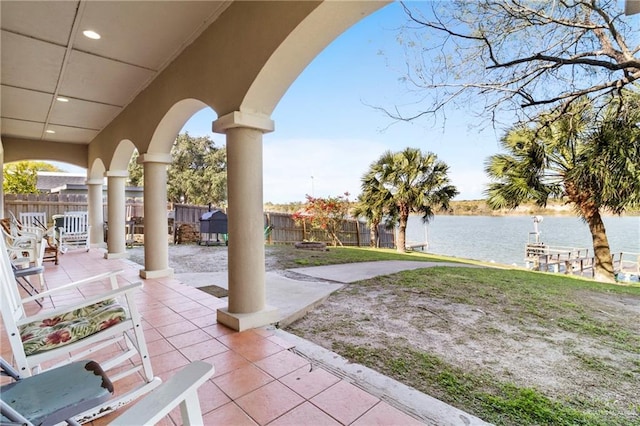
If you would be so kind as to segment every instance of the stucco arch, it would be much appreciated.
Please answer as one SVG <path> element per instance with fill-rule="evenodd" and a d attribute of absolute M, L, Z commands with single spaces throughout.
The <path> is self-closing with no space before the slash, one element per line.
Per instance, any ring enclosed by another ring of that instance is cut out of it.
<path fill-rule="evenodd" d="M 83 168 L 87 168 L 88 164 L 88 149 L 87 145 L 65 143 L 23 139 L 8 137 L 3 137 L 3 143 L 5 152 L 4 157 L 4 163 L 26 160 L 43 161 L 56 161 L 68 163 Z"/>
<path fill-rule="evenodd" d="M 341 34 L 353 25 L 367 16 L 390 3 L 386 1 L 378 2 L 323 2 L 289 34 L 264 65 L 248 90 L 240 108 L 241 111 L 255 113 L 270 116 L 279 101 L 291 85 L 309 63 L 325 48 Z"/>
<path fill-rule="evenodd" d="M 95 159 L 87 170 L 87 180 L 102 180 L 104 176 L 106 169 L 104 163 L 101 159 Z"/>
<path fill-rule="evenodd" d="M 119 142 L 109 163 L 109 170 L 127 170 L 128 165 L 132 155 L 137 146 L 131 141 L 126 139 Z"/>
<path fill-rule="evenodd" d="M 112 158 L 116 140 L 131 139 L 141 153 L 165 154 L 169 151 L 168 141 L 172 142 L 187 118 L 205 106 L 210 106 L 220 117 L 236 111 L 251 112 L 268 117 L 290 85 L 317 54 L 349 27 L 371 13 L 386 5 L 388 1 L 370 2 L 309 1 L 305 2 L 233 2 L 217 21 L 189 46 L 95 138 L 88 147 L 90 160 L 97 157 Z"/>
<path fill-rule="evenodd" d="M 191 98 L 189 99 L 184 99 L 174 104 L 166 113 L 158 124 L 154 132 L 150 142 L 146 150 L 140 153 L 159 154 L 169 154 L 173 144 L 178 134 L 190 117 L 199 111 L 209 106 L 202 101 Z"/>

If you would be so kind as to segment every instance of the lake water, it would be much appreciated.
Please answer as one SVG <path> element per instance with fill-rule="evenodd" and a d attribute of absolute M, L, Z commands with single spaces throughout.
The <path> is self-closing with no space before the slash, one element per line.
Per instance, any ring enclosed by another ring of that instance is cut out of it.
<path fill-rule="evenodd" d="M 532 216 L 456 216 L 436 215 L 425 228 L 420 216 L 411 216 L 408 223 L 407 234 L 407 244 L 425 241 L 425 232 L 429 244 L 427 252 L 471 259 L 524 266 L 524 252 L 529 233 L 534 231 Z M 591 255 L 593 254 L 591 235 L 587 225 L 578 218 L 569 216 L 544 216 L 538 227 L 540 234 L 540 241 L 550 246 L 557 246 L 581 248 L 588 248 Z M 603 217 L 611 252 L 623 252 L 640 253 L 640 217 L 615 217 Z"/>

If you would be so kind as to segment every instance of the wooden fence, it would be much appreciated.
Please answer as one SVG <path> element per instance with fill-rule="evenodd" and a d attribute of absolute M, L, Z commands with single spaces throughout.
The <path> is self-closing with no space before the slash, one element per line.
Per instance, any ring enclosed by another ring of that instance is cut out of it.
<path fill-rule="evenodd" d="M 86 211 L 88 207 L 87 195 L 79 194 L 5 194 L 4 202 L 5 206 L 4 217 L 8 217 L 10 211 L 18 217 L 21 212 L 46 212 L 49 222 L 54 214 L 62 214 L 66 211 Z M 296 224 L 289 213 L 264 212 L 265 241 L 270 244 L 291 244 L 301 241 L 318 241 L 331 242 L 322 230 L 309 230 Z M 200 227 L 199 218 L 209 210 L 209 206 L 200 206 L 169 203 L 167 207 L 169 220 L 173 219 L 173 226 L 169 227 L 175 232 L 183 225 L 190 225 L 195 233 L 199 232 Z M 344 220 L 339 236 L 344 246 L 370 246 L 370 228 L 365 222 L 354 219 Z M 143 204 L 140 199 L 126 199 L 126 213 L 127 219 L 144 217 Z M 390 248 L 395 247 L 394 232 L 379 226 L 380 247 Z M 107 216 L 106 203 L 103 203 L 104 217 L 106 221 Z M 136 222 L 143 229 L 143 219 Z"/>
<path fill-rule="evenodd" d="M 88 202 L 86 194 L 4 194 L 4 208 L 3 217 L 9 217 L 9 212 L 13 213 L 17 218 L 22 212 L 45 212 L 47 218 L 50 223 L 52 222 L 52 216 L 62 214 L 69 211 L 88 211 Z M 144 217 L 142 200 L 135 198 L 130 198 L 126 200 L 126 213 L 127 219 L 134 217 Z M 107 214 L 107 204 L 103 201 L 103 216 L 106 220 Z"/>
<path fill-rule="evenodd" d="M 302 226 L 296 225 L 290 214 L 284 213 L 275 213 L 265 212 L 265 227 L 266 241 L 271 244 L 291 244 L 301 241 L 316 241 L 331 242 L 330 238 L 322 230 L 307 230 Z M 342 222 L 342 228 L 339 234 L 340 239 L 343 245 L 348 246 L 369 246 L 370 242 L 370 228 L 366 223 L 355 219 L 348 219 Z M 390 248 L 395 246 L 393 230 L 386 229 L 382 226 L 379 226 L 380 246 Z"/>
<path fill-rule="evenodd" d="M 209 211 L 209 207 L 207 206 L 188 205 L 182 204 L 173 204 L 173 210 L 174 220 L 177 225 L 186 223 L 189 224 L 196 225 L 199 230 L 199 220 L 201 216 L 205 213 Z M 218 209 L 211 206 L 211 210 Z"/>

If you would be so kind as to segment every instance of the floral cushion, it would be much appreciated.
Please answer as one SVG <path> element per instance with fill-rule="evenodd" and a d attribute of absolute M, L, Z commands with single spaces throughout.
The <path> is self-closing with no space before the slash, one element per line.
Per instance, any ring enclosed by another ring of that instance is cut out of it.
<path fill-rule="evenodd" d="M 19 329 L 26 355 L 31 355 L 60 347 L 84 338 L 121 322 L 127 318 L 127 310 L 114 300 L 107 300 L 62 314 L 58 316 L 22 325 Z"/>

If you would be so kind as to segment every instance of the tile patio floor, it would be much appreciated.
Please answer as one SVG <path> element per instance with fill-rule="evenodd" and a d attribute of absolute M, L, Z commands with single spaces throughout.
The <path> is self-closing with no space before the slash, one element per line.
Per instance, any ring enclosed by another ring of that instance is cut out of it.
<path fill-rule="evenodd" d="M 290 351 L 292 344 L 266 329 L 257 329 L 238 333 L 216 322 L 216 309 L 227 304 L 221 300 L 171 278 L 143 280 L 144 286 L 137 300 L 144 322 L 146 339 L 149 347 L 154 373 L 165 381 L 190 361 L 201 360 L 212 363 L 215 368 L 215 375 L 198 390 L 205 424 L 210 425 L 416 425 L 424 424 L 354 385 L 332 374 Z M 120 259 L 104 260 L 102 250 L 93 249 L 88 253 L 73 250 L 60 257 L 60 265 L 46 264 L 45 280 L 50 288 L 103 272 L 123 269 L 120 280 L 130 282 L 139 281 L 139 265 Z M 13 359 L 3 326 L 0 340 L 2 356 L 8 360 Z M 53 301 L 57 304 L 88 296 L 75 291 Z M 160 423 L 166 425 L 180 424 L 178 409 Z M 105 425 L 120 413 L 116 412 L 92 422 L 91 425 Z M 135 384 L 135 379 L 126 378 L 114 384 L 122 389 Z M 45 299 L 45 308 L 51 307 L 51 301 Z"/>

